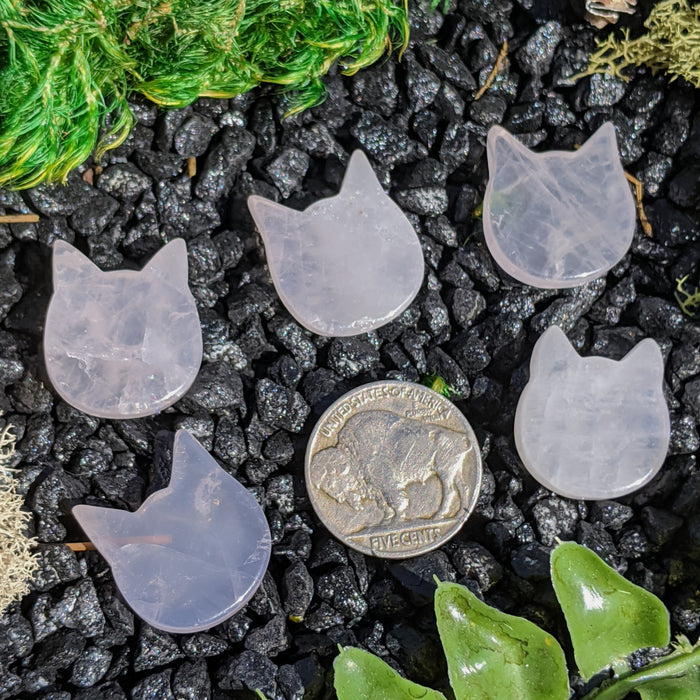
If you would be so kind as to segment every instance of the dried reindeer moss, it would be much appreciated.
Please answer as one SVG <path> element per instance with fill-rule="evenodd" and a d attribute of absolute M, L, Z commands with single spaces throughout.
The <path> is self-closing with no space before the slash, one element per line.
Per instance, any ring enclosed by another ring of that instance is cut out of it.
<path fill-rule="evenodd" d="M 700 87 L 700 4 L 690 7 L 686 0 L 664 0 L 654 6 L 644 25 L 648 32 L 634 39 L 630 38 L 629 29 L 623 29 L 621 39 L 612 33 L 598 41 L 598 50 L 592 54 L 588 69 L 578 77 L 606 72 L 627 80 L 628 76 L 623 71 L 628 67 L 634 65 L 649 67 L 653 72 L 664 71 L 674 80 L 680 76 L 696 87 Z"/>
<path fill-rule="evenodd" d="M 126 96 L 138 91 L 160 105 L 182 107 L 200 96 L 233 97 L 265 82 L 292 91 L 289 112 L 300 111 L 321 101 L 325 95 L 322 77 L 336 61 L 348 75 L 372 63 L 395 46 L 405 47 L 408 37 L 406 0 L 157 0 L 0 0 L 0 187 L 27 188 L 44 181 L 63 180 L 71 170 L 86 159 L 97 145 L 98 153 L 122 143 L 134 122 Z"/>
<path fill-rule="evenodd" d="M 14 453 L 15 437 L 12 432 L 12 426 L 7 425 L 0 430 L 0 615 L 13 602 L 20 599 L 29 592 L 29 584 L 37 565 L 32 549 L 35 543 L 25 535 L 30 514 L 22 509 L 24 499 L 16 491 L 15 481 L 7 465 L 11 460 Z"/>
<path fill-rule="evenodd" d="M 700 287 L 695 287 L 693 292 L 685 286 L 690 275 L 686 275 L 676 280 L 677 286 L 674 294 L 678 304 L 682 311 L 688 316 L 694 318 L 700 308 Z"/>

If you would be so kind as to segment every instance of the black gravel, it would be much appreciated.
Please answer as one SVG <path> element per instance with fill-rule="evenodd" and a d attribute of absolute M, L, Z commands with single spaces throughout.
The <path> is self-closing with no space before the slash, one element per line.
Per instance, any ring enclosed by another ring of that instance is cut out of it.
<path fill-rule="evenodd" d="M 699 285 L 700 127 L 698 91 L 640 68 L 629 82 L 598 76 L 572 83 L 569 78 L 584 67 L 596 34 L 562 3 L 513 0 L 452 0 L 446 12 L 430 12 L 428 0 L 412 0 L 412 42 L 400 63 L 396 56 L 351 78 L 331 73 L 324 105 L 283 121 L 284 100 L 271 89 L 229 100 L 203 99 L 187 109 L 164 112 L 142 99 L 134 102 L 139 124 L 127 141 L 101 164 L 87 163 L 62 186 L 42 186 L 23 193 L 0 192 L 0 208 L 8 213 L 37 212 L 40 223 L 0 225 L 0 408 L 18 432 L 17 477 L 33 516 L 31 530 L 40 542 L 39 569 L 30 594 L 0 617 L 0 697 L 64 700 L 251 697 L 255 688 L 278 700 L 333 697 L 331 665 L 339 644 L 363 645 L 417 681 L 445 687 L 445 672 L 432 613 L 433 576 L 463 583 L 488 602 L 536 621 L 569 644 L 548 578 L 549 553 L 557 538 L 581 541 L 634 581 L 659 594 L 671 611 L 673 631 L 697 639 L 700 628 L 700 476 L 696 454 L 700 445 L 700 326 L 681 312 L 674 297 L 676 279 L 689 274 L 688 287 Z M 439 550 L 414 560 L 393 563 L 360 555 L 332 539 L 311 510 L 302 478 L 305 443 L 320 413 L 343 392 L 370 381 L 387 378 L 417 381 L 438 372 L 455 391 L 453 398 L 477 430 L 486 469 L 477 510 L 458 536 Z M 152 455 L 180 427 L 188 428 L 264 506 L 273 536 L 273 556 L 263 584 L 246 609 L 206 634 L 168 635 L 140 622 L 123 602 L 99 553 L 74 554 L 59 543 L 84 538 L 69 509 L 84 502 L 132 510 L 168 480 L 169 461 Z M 49 385 L 41 355 L 42 330 L 50 291 L 50 244 L 59 238 L 73 242 L 104 269 L 141 266 L 164 242 L 180 235 L 188 241 L 191 287 L 199 305 L 204 341 L 203 371 L 187 396 L 161 415 L 136 421 L 102 421 L 82 414 L 61 401 Z M 583 503 L 553 495 L 526 474 L 513 447 L 513 416 L 534 342 L 552 322 L 563 327 L 579 351 L 619 359 L 644 336 L 658 340 L 666 360 L 665 388 L 672 419 L 671 453 L 658 477 L 636 494 L 614 501 Z M 473 214 L 486 186 L 485 134 L 492 124 L 503 124 L 529 147 L 571 149 L 607 119 L 615 124 L 625 169 L 642 180 L 653 239 L 638 230 L 630 253 L 603 279 L 566 291 L 539 290 L 518 284 L 496 267 L 485 246 L 480 219 Z M 380 330 L 353 338 L 329 339 L 310 335 L 291 318 L 274 292 L 245 198 L 255 192 L 300 208 L 337 191 L 349 153 L 359 147 L 368 153 L 383 184 L 411 219 L 421 239 L 426 261 L 425 284 L 415 301 L 399 318 Z M 509 55 L 492 88 L 476 103 L 473 99 L 507 38 Z M 187 158 L 197 158 L 197 175 L 188 178 Z"/>

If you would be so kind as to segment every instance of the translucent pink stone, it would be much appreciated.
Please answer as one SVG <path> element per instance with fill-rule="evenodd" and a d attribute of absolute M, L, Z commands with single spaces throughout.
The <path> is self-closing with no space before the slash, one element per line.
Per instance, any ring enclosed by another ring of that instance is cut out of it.
<path fill-rule="evenodd" d="M 44 353 L 47 370 L 53 386 L 66 402 L 87 413 L 99 417 L 121 419 L 141 417 L 156 413 L 171 405 L 185 394 L 197 375 L 202 359 L 202 335 L 197 310 L 188 286 L 187 250 L 183 239 L 175 239 L 162 248 L 141 271 L 123 270 L 103 272 L 78 250 L 66 242 L 58 241 L 53 245 L 53 293 L 48 310 L 44 333 Z"/>
<path fill-rule="evenodd" d="M 171 479 L 168 487 L 151 495 L 135 513 L 87 505 L 73 507 L 73 513 L 89 538 L 111 566 L 114 579 L 126 601 L 140 617 L 154 627 L 173 633 L 197 632 L 218 624 L 240 610 L 253 595 L 262 581 L 270 557 L 271 539 L 265 515 L 252 494 L 222 469 L 201 445 L 187 431 L 179 430 L 175 437 Z"/>
<path fill-rule="evenodd" d="M 516 411 L 514 431 L 518 452 L 526 468 L 543 485 L 559 494 L 570 498 L 599 500 L 619 497 L 636 490 L 653 478 L 665 460 L 670 438 L 670 417 L 663 393 L 664 364 L 660 349 L 653 339 L 644 339 L 620 361 L 599 357 L 579 357 L 562 330 L 553 325 L 536 342 L 530 365 L 530 379 L 521 396 Z"/>
<path fill-rule="evenodd" d="M 509 275 L 527 284 L 544 288 L 561 288 L 578 286 L 601 276 L 620 261 L 630 247 L 635 229 L 635 203 L 619 158 L 613 124 L 605 122 L 579 150 L 570 152 L 554 151 L 534 153 L 520 143 L 503 128 L 494 126 L 488 133 L 487 150 L 490 176 L 484 199 L 483 225 L 486 242 L 495 260 Z"/>
<path fill-rule="evenodd" d="M 259 196 L 250 196 L 248 206 L 264 241 L 270 272 L 278 294 L 289 311 L 303 326 L 321 336 L 350 336 L 366 332 L 386 324 L 405 310 L 420 289 L 424 272 L 424 263 L 420 242 L 411 224 L 401 210 L 384 192 L 365 155 L 358 150 L 351 156 L 339 195 L 315 202 L 302 213 Z"/>

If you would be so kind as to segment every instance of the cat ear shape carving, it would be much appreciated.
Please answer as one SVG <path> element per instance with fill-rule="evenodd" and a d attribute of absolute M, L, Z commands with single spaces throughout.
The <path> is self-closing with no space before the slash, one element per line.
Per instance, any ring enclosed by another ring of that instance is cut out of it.
<path fill-rule="evenodd" d="M 54 292 L 49 305 L 44 332 L 44 354 L 48 374 L 55 389 L 65 401 L 86 413 L 99 417 L 121 419 L 141 417 L 156 413 L 171 405 L 185 394 L 196 377 L 202 359 L 202 340 L 200 323 L 194 299 L 188 287 L 186 245 L 182 239 L 175 239 L 162 248 L 141 271 L 125 270 L 103 272 L 79 251 L 66 242 L 58 241 L 53 245 L 53 278 Z"/>
<path fill-rule="evenodd" d="M 153 256 L 142 270 L 155 277 L 165 280 L 173 280 L 181 286 L 187 285 L 188 275 L 188 266 L 186 245 L 183 239 L 176 238 L 158 251 Z"/>
<path fill-rule="evenodd" d="M 347 336 L 359 334 L 380 327 L 398 316 L 411 302 L 420 288 L 424 272 L 424 262 L 419 240 L 409 221 L 399 208 L 384 192 L 365 155 L 357 150 L 351 156 L 339 195 L 315 202 L 301 213 L 259 196 L 249 196 L 248 206 L 264 241 L 270 272 L 278 294 L 291 314 L 307 329 L 324 336 Z"/>
<path fill-rule="evenodd" d="M 516 410 L 514 432 L 519 455 L 531 475 L 547 488 L 569 498 L 597 500 L 614 498 L 636 491 L 656 475 L 665 460 L 670 438 L 670 417 L 663 393 L 663 359 L 658 344 L 646 338 L 619 361 L 601 357 L 580 357 L 570 345 L 562 330 L 553 325 L 536 342 L 530 365 L 530 379 L 521 396 Z"/>
<path fill-rule="evenodd" d="M 486 140 L 490 177 L 484 199 L 484 235 L 489 248 L 497 263 L 510 275 L 521 282 L 543 288 L 561 288 L 578 286 L 603 275 L 623 257 L 631 244 L 635 228 L 635 204 L 619 158 L 613 125 L 605 122 L 578 151 L 533 153 L 501 127 L 492 127 Z"/>
<path fill-rule="evenodd" d="M 222 469 L 203 447 L 187 431 L 179 430 L 175 436 L 171 479 L 168 487 L 151 495 L 135 513 L 85 505 L 74 506 L 73 513 L 87 535 L 110 565 L 116 584 L 127 602 L 140 617 L 153 627 L 173 633 L 199 632 L 220 623 L 241 609 L 253 595 L 262 581 L 270 557 L 271 539 L 265 515 L 252 494 Z"/>

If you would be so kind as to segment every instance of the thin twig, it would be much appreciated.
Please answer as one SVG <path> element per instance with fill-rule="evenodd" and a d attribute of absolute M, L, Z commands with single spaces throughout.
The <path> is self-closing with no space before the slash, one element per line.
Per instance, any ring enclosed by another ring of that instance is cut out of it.
<path fill-rule="evenodd" d="M 508 44 L 506 40 L 504 40 L 500 51 L 496 59 L 496 61 L 483 86 L 479 90 L 474 97 L 474 101 L 477 101 L 486 91 L 494 81 L 507 54 L 508 48 Z"/>
<path fill-rule="evenodd" d="M 172 543 L 172 535 L 145 535 L 143 536 L 133 536 L 116 538 L 112 541 L 117 545 L 140 544 L 167 545 Z M 77 542 L 65 543 L 66 546 L 73 551 L 93 551 L 97 549 L 91 541 L 85 541 L 83 542 Z"/>
<path fill-rule="evenodd" d="M 30 223 L 37 223 L 40 219 L 39 215 L 35 214 L 11 214 L 9 215 L 0 215 L 0 224 Z"/>
<path fill-rule="evenodd" d="M 72 551 L 76 552 L 87 551 L 93 551 L 97 549 L 92 542 L 73 542 L 71 543 L 65 543 L 68 548 Z"/>
<path fill-rule="evenodd" d="M 651 225 L 645 213 L 642 200 L 643 196 L 643 187 L 641 181 L 625 171 L 625 177 L 633 186 L 635 191 L 635 195 L 638 217 L 644 233 L 649 237 L 653 237 Z"/>

